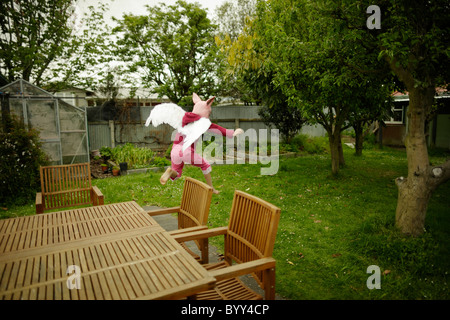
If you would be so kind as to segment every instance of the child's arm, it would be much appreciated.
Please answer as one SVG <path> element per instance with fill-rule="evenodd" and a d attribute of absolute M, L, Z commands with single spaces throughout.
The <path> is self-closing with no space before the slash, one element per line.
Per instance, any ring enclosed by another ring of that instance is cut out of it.
<path fill-rule="evenodd" d="M 242 133 L 243 133 L 243 130 L 239 128 L 235 130 L 229 129 L 224 128 L 216 124 L 212 123 L 208 130 L 213 131 L 217 130 L 218 131 L 224 136 L 225 136 L 228 138 L 230 138 Z"/>

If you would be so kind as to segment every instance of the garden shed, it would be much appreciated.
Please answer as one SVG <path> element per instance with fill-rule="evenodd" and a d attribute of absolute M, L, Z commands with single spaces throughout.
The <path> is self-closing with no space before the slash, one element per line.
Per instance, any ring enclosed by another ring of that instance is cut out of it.
<path fill-rule="evenodd" d="M 43 150 L 48 156 L 51 164 L 56 165 L 89 162 L 89 152 L 86 110 L 72 105 L 44 90 L 22 79 L 19 79 L 0 88 L 0 95 L 2 95 L 2 113 L 6 112 L 18 116 L 28 128 L 33 128 L 39 131 Z"/>

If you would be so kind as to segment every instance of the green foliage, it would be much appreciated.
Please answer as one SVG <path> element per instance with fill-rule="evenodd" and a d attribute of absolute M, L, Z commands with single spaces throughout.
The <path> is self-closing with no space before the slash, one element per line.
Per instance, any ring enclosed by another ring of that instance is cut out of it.
<path fill-rule="evenodd" d="M 136 147 L 130 143 L 126 143 L 128 144 L 121 145 L 111 149 L 111 159 L 117 163 L 127 162 L 129 168 L 136 168 L 148 166 L 155 154 L 151 149 L 147 148 L 142 148 Z"/>
<path fill-rule="evenodd" d="M 298 133 L 306 122 L 306 120 L 299 108 L 289 106 L 286 97 L 282 94 L 281 90 L 277 90 L 273 87 L 272 90 L 263 90 L 264 93 L 260 95 L 262 98 L 263 106 L 257 111 L 264 123 L 268 126 L 272 125 L 276 128 L 280 130 L 284 142 L 289 143 L 294 136 Z M 270 88 L 274 86 L 269 85 L 265 88 Z M 270 82 L 271 78 L 266 80 Z"/>
<path fill-rule="evenodd" d="M 115 46 L 108 41 L 110 32 L 104 22 L 103 13 L 107 10 L 107 5 L 99 5 L 100 9 L 89 6 L 89 13 L 82 17 L 77 10 L 77 2 L 72 0 L 58 0 L 52 1 L 39 0 L 35 1 L 0 1 L 0 8 L 1 15 L 0 24 L 2 32 L 0 36 L 0 70 L 12 82 L 18 78 L 22 78 L 50 91 L 55 91 L 72 86 L 95 88 L 103 81 L 101 77 L 106 74 L 99 67 L 102 63 L 111 59 L 111 50 Z M 86 77 L 79 76 L 83 71 L 87 73 Z"/>
<path fill-rule="evenodd" d="M 101 156 L 104 160 L 105 162 L 112 157 L 112 148 L 106 146 L 102 146 L 99 151 Z"/>
<path fill-rule="evenodd" d="M 31 79 L 39 86 L 44 72 L 53 61 L 62 56 L 64 51 L 67 47 L 71 34 L 70 21 L 72 0 L 40 1 L 0 1 L 0 10 L 2 14 L 0 21 L 0 25 L 2 32 L 0 36 L 0 65 L 9 81 L 13 81 L 20 77 L 28 81 Z"/>
<path fill-rule="evenodd" d="M 373 44 L 381 48 L 378 57 L 389 62 L 391 67 L 410 92 L 413 87 L 425 88 L 432 86 L 447 84 L 449 80 L 450 52 L 448 45 L 450 38 L 450 30 L 448 26 L 448 20 L 450 9 L 446 0 L 424 1 L 410 1 L 403 0 L 386 2 L 384 8 L 384 17 L 381 31 L 372 34 L 375 40 Z"/>
<path fill-rule="evenodd" d="M 237 74 L 255 96 L 259 98 L 268 110 L 267 118 L 281 129 L 286 138 L 292 136 L 300 123 L 306 121 L 321 124 L 333 138 L 330 142 L 333 174 L 338 172 L 342 154 L 339 149 L 341 131 L 356 123 L 362 124 L 377 119 L 389 105 L 385 103 L 390 93 L 389 76 L 389 69 L 386 63 L 377 59 L 377 52 L 363 42 L 365 32 L 365 14 L 361 15 L 361 7 L 356 6 L 349 1 L 344 1 L 345 5 L 327 0 L 316 1 L 296 0 L 275 0 L 268 2 L 259 0 L 255 18 L 247 20 L 246 27 L 236 40 L 230 38 L 218 39 L 217 43 L 227 52 L 231 74 Z"/>
<path fill-rule="evenodd" d="M 142 76 L 142 81 L 162 96 L 166 95 L 172 101 L 181 105 L 192 105 L 191 93 L 195 92 L 202 96 L 210 96 L 215 95 L 218 88 L 218 78 L 214 76 L 220 67 L 220 61 L 217 48 L 214 44 L 214 33 L 215 27 L 208 18 L 206 11 L 196 3 L 190 3 L 180 0 L 174 5 L 167 5 L 163 3 L 152 7 L 147 6 L 148 16 L 124 15 L 122 19 L 117 21 L 119 26 L 113 30 L 118 38 L 117 42 L 118 50 L 117 54 L 125 61 L 131 61 L 130 73 L 139 71 Z"/>
<path fill-rule="evenodd" d="M 27 130 L 21 121 L 11 117 L 9 121 L 10 125 L 8 132 L 0 132 L 0 204 L 5 206 L 13 204 L 20 205 L 26 203 L 35 197 L 40 187 L 40 179 L 39 166 L 48 164 L 48 160 L 46 155 L 41 149 L 41 143 L 39 139 L 39 134 L 35 129 Z"/>
<path fill-rule="evenodd" d="M 152 160 L 151 163 L 152 166 L 159 167 L 169 166 L 171 165 L 171 161 L 166 158 L 162 158 L 162 157 L 155 156 Z"/>
<path fill-rule="evenodd" d="M 114 148 L 106 147 L 102 147 L 100 150 L 101 156 L 105 159 L 110 159 L 116 163 L 127 162 L 129 169 L 135 169 L 156 166 L 156 167 L 167 166 L 171 164 L 170 160 L 162 157 L 155 156 L 155 152 L 148 148 L 141 147 L 137 147 L 130 143 L 125 143 L 127 144 L 117 146 Z"/>
<path fill-rule="evenodd" d="M 284 143 L 280 144 L 280 152 L 305 152 L 309 154 L 326 154 L 329 149 L 328 139 L 325 137 L 311 137 L 307 135 L 303 134 L 299 134 L 292 139 L 290 143 Z"/>
<path fill-rule="evenodd" d="M 367 150 L 370 149 L 377 148 L 379 147 L 379 143 L 376 141 L 376 137 L 375 134 L 369 134 L 364 137 L 363 145 L 363 149 Z"/>
<path fill-rule="evenodd" d="M 166 149 L 165 153 L 165 157 L 168 158 L 172 157 L 171 156 L 171 152 L 173 145 L 174 144 L 170 144 L 170 146 Z"/>
<path fill-rule="evenodd" d="M 324 137 L 310 137 L 306 135 L 300 135 L 300 139 L 302 139 L 301 143 L 303 147 L 303 150 L 310 154 L 326 154 L 329 150 L 329 146 L 328 139 Z"/>

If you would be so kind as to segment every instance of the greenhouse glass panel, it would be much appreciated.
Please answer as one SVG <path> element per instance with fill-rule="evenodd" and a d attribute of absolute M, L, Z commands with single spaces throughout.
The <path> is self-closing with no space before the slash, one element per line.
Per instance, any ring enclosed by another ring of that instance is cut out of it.
<path fill-rule="evenodd" d="M 0 95 L 9 95 L 9 109 L 11 113 L 19 117 L 28 128 L 33 128 L 39 131 L 42 148 L 49 158 L 52 164 L 61 164 L 89 162 L 86 110 L 79 108 L 61 100 L 57 97 L 46 91 L 31 84 L 23 79 L 20 79 L 1 88 L 0 89 Z"/>
<path fill-rule="evenodd" d="M 30 127 L 35 129 L 39 131 L 41 140 L 59 140 L 59 136 L 58 132 L 56 114 L 56 104 L 54 100 L 26 100 L 27 109 L 27 113 L 28 123 Z"/>
<path fill-rule="evenodd" d="M 42 149 L 48 157 L 49 161 L 50 161 L 50 165 L 57 165 L 61 164 L 61 160 L 60 143 L 58 142 L 42 142 L 41 140 L 42 144 Z"/>
<path fill-rule="evenodd" d="M 63 164 L 79 163 L 88 162 L 88 156 L 86 148 L 87 144 L 87 136 L 85 132 L 79 132 L 81 133 L 74 132 L 66 133 L 62 132 L 61 135 L 62 144 Z"/>
<path fill-rule="evenodd" d="M 11 99 L 9 100 L 10 104 L 10 110 L 11 114 L 15 116 L 23 123 L 24 119 L 23 114 L 23 104 L 21 99 Z"/>

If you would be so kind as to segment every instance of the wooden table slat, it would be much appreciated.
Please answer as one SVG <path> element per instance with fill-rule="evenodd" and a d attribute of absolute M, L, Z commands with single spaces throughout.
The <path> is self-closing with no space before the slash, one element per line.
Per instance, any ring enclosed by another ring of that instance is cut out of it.
<path fill-rule="evenodd" d="M 48 299 L 57 300 L 70 299 L 74 300 L 95 299 L 134 299 L 177 298 L 211 287 L 215 280 L 151 217 L 136 203 L 132 202 L 122 203 L 62 211 L 33 216 L 0 220 L 0 275 L 0 299 Z M 67 282 L 71 275 L 66 272 L 71 265 L 79 266 L 80 270 L 80 289 L 68 289 Z"/>

